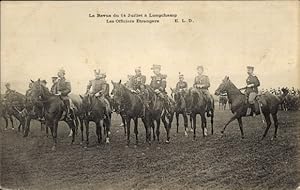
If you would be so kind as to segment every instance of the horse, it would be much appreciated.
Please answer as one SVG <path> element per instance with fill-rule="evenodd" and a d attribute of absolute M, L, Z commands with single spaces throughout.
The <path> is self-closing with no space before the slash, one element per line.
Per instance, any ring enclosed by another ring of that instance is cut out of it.
<path fill-rule="evenodd" d="M 186 98 L 185 98 L 183 93 L 171 88 L 171 96 L 172 96 L 174 100 L 176 105 L 175 106 L 175 110 L 176 124 L 177 128 L 176 132 L 178 133 L 179 132 L 178 127 L 179 129 L 179 115 L 181 114 L 183 116 L 185 132 L 185 136 L 188 136 L 187 130 L 188 126 L 188 120 L 187 111 L 186 102 Z"/>
<path fill-rule="evenodd" d="M 215 95 L 219 95 L 221 93 L 226 92 L 228 96 L 229 101 L 232 103 L 231 108 L 232 113 L 234 114 L 230 119 L 225 125 L 221 133 L 224 134 L 226 128 L 230 123 L 236 119 L 238 121 L 242 139 L 244 138 L 242 118 L 243 117 L 247 116 L 247 110 L 249 106 L 246 95 L 241 92 L 230 80 L 228 76 L 226 76 L 215 92 Z M 282 89 L 283 94 L 279 96 L 274 95 L 268 92 L 258 96 L 258 100 L 260 109 L 260 113 L 263 114 L 267 124 L 267 126 L 263 135 L 262 139 L 265 138 L 271 125 L 270 115 L 272 115 L 275 127 L 275 130 L 273 138 L 275 139 L 277 137 L 278 123 L 277 113 L 280 104 L 284 99 L 288 92 L 286 89 Z"/>
<path fill-rule="evenodd" d="M 197 114 L 199 114 L 201 118 L 201 125 L 203 138 L 207 136 L 207 121 L 205 113 L 206 113 L 207 109 L 207 102 L 204 97 L 204 96 L 201 91 L 197 90 L 194 88 L 190 88 L 188 92 L 186 97 L 187 103 L 188 112 L 190 112 L 190 117 L 192 121 L 193 136 L 194 141 L 196 137 L 196 118 Z M 211 98 L 212 101 L 211 104 L 212 104 L 211 113 L 211 134 L 213 134 L 214 130 L 213 131 L 214 113 L 214 103 L 212 95 Z"/>
<path fill-rule="evenodd" d="M 146 132 L 146 140 L 150 145 L 150 138 L 148 125 L 148 111 L 144 109 L 143 101 L 139 95 L 135 93 L 132 92 L 122 84 L 120 79 L 120 81 L 119 82 L 115 82 L 111 81 L 113 85 L 113 89 L 111 93 L 113 101 L 120 107 L 120 113 L 123 118 L 124 118 L 125 122 L 125 126 L 127 129 L 127 146 L 129 146 L 130 142 L 130 125 L 132 119 L 134 122 L 134 131 L 136 139 L 136 146 L 138 143 L 138 119 L 141 118 L 145 128 Z"/>
<path fill-rule="evenodd" d="M 98 98 L 89 94 L 88 94 L 84 96 L 80 96 L 82 100 L 82 109 L 84 114 L 83 119 L 86 129 L 86 143 L 85 147 L 86 149 L 89 144 L 89 125 L 90 121 L 93 121 L 96 125 L 96 131 L 98 143 L 99 145 L 102 141 L 102 128 L 104 128 L 104 133 L 106 136 L 106 143 L 109 143 L 109 131 L 110 119 L 111 119 L 107 113 L 106 115 L 106 108 L 105 104 L 101 102 Z M 81 128 L 82 144 L 83 142 L 83 127 L 81 127 Z"/>
<path fill-rule="evenodd" d="M 219 110 L 222 110 L 220 109 L 225 110 L 226 108 L 226 107 L 228 100 L 227 95 L 225 95 L 221 94 L 219 97 Z"/>
<path fill-rule="evenodd" d="M 43 105 L 45 122 L 46 126 L 46 127 L 50 128 L 53 140 L 53 144 L 52 148 L 53 152 L 56 148 L 57 142 L 57 134 L 58 122 L 61 121 L 65 121 L 72 130 L 73 131 L 71 144 L 73 144 L 75 140 L 75 132 L 74 115 L 72 115 L 72 120 L 67 120 L 65 116 L 63 116 L 63 112 L 64 113 L 66 109 L 62 99 L 62 97 L 55 95 L 51 94 L 48 88 L 41 84 L 40 78 L 36 81 L 32 81 L 32 85 L 31 92 L 30 96 L 33 104 L 38 106 L 41 104 Z M 26 118 L 26 126 L 25 130 L 24 137 L 27 137 L 30 127 L 30 120 L 32 119 L 30 115 L 29 114 Z"/>
<path fill-rule="evenodd" d="M 150 85 L 146 85 L 146 89 L 148 90 L 149 94 L 150 103 L 149 104 L 149 124 L 153 131 L 153 139 L 155 142 L 156 138 L 159 143 L 160 141 L 160 123 L 162 119 L 167 135 L 166 143 L 170 143 L 170 131 L 175 111 L 175 103 L 171 98 L 166 95 L 165 98 L 169 100 L 166 101 L 158 96 L 154 90 Z M 155 128 L 154 121 L 156 124 L 156 130 L 155 132 Z M 169 120 L 167 122 L 166 118 L 167 119 Z"/>
<path fill-rule="evenodd" d="M 25 121 L 24 117 L 25 111 L 24 113 L 25 103 L 25 95 L 15 91 L 11 91 L 10 93 L 6 95 L 5 100 L 2 100 L 1 105 L 2 103 L 2 117 L 5 119 L 6 123 L 6 129 L 7 127 L 7 118 L 11 118 L 10 119 L 12 125 L 12 129 L 14 129 L 13 121 L 13 117 L 15 117 L 19 122 L 18 131 L 20 132 L 22 126 L 22 131 L 24 131 L 25 127 Z"/>
<path fill-rule="evenodd" d="M 8 120 L 9 118 L 12 126 L 12 130 L 14 130 L 14 125 L 13 118 L 11 114 L 9 114 L 8 109 L 8 107 L 6 103 L 3 99 L 1 99 L 0 114 L 0 115 L 5 121 L 5 130 L 9 129 L 8 128 Z"/>

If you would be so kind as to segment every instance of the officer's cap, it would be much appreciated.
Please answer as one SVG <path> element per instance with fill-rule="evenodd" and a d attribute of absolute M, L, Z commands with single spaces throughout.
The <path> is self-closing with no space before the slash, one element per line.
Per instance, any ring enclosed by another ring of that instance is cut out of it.
<path fill-rule="evenodd" d="M 254 67 L 252 66 L 247 66 L 247 69 L 254 70 Z"/>
<path fill-rule="evenodd" d="M 197 66 L 197 70 L 201 70 L 199 69 L 204 70 L 204 68 L 201 64 L 200 66 Z"/>
<path fill-rule="evenodd" d="M 184 78 L 184 75 L 183 74 L 179 72 L 179 78 Z"/>
<path fill-rule="evenodd" d="M 100 76 L 100 69 L 96 70 L 95 68 L 94 73 L 96 76 Z"/>
<path fill-rule="evenodd" d="M 161 65 L 153 64 L 152 68 L 151 69 L 151 70 L 158 69 L 160 70 L 161 69 Z"/>
<path fill-rule="evenodd" d="M 54 79 L 57 79 L 59 77 L 56 76 L 54 76 L 50 78 Z"/>
<path fill-rule="evenodd" d="M 59 68 L 58 74 L 62 74 L 65 75 L 65 71 L 62 67 L 60 70 Z"/>

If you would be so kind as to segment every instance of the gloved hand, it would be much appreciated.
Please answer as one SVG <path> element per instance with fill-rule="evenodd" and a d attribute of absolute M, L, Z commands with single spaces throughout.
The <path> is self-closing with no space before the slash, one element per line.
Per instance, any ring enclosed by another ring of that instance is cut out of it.
<path fill-rule="evenodd" d="M 60 96 L 61 94 L 61 92 L 59 91 L 54 95 Z"/>
<path fill-rule="evenodd" d="M 155 93 L 160 93 L 159 89 L 157 89 L 156 88 Z"/>
<path fill-rule="evenodd" d="M 250 84 L 248 85 L 246 86 L 248 87 L 254 87 L 254 84 Z"/>
<path fill-rule="evenodd" d="M 131 91 L 132 93 L 136 93 L 136 91 L 132 89 Z"/>
<path fill-rule="evenodd" d="M 97 92 L 95 95 L 95 97 L 99 97 L 100 96 L 100 92 Z"/>

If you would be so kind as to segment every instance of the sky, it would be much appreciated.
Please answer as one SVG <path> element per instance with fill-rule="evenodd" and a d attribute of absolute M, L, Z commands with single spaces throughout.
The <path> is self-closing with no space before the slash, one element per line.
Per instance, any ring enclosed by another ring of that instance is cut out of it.
<path fill-rule="evenodd" d="M 99 69 L 107 74 L 107 81 L 126 81 L 127 75 L 134 74 L 134 68 L 140 66 L 147 77 L 147 83 L 150 83 L 151 69 L 152 64 L 160 64 L 162 68 L 162 73 L 167 75 L 168 88 L 175 87 L 179 72 L 184 74 L 190 87 L 197 73 L 196 68 L 199 64 L 205 67 L 205 74 L 209 76 L 211 83 L 210 92 L 214 92 L 226 74 L 239 87 L 245 86 L 246 75 L 246 66 L 251 65 L 255 67 L 255 73 L 261 81 L 261 88 L 292 86 L 299 87 L 299 75 L 300 71 L 299 58 L 299 31 L 300 21 L 298 1 L 251 1 L 243 2 L 233 1 L 172 2 L 168 1 L 160 2 L 118 1 L 110 2 L 83 1 L 73 2 L 1 2 L 1 92 L 4 93 L 4 84 L 9 81 L 13 89 L 24 93 L 28 87 L 29 80 L 46 79 L 50 88 L 52 76 L 56 76 L 58 70 L 63 67 L 66 71 L 66 78 L 72 82 L 72 93 L 81 94 L 85 92 L 86 86 L 89 80 L 93 79 L 93 69 Z M 90 18 L 89 14 L 107 14 L 135 14 L 159 14 L 163 13 L 176 14 L 178 19 L 192 19 L 193 23 L 175 23 L 173 18 L 162 18 L 158 24 L 107 24 L 103 18 Z"/>

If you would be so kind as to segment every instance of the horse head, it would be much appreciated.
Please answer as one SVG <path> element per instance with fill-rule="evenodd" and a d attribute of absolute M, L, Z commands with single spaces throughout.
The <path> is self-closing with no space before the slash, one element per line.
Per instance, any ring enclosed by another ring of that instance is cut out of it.
<path fill-rule="evenodd" d="M 119 82 L 115 82 L 111 81 L 112 85 L 113 83 L 113 88 L 111 92 L 113 102 L 119 105 L 121 104 L 122 97 L 124 93 L 124 90 L 125 86 L 121 84 L 121 79 Z"/>
<path fill-rule="evenodd" d="M 228 85 L 230 82 L 230 80 L 228 76 L 224 76 L 226 77 L 222 80 L 222 82 L 216 90 L 215 93 L 215 95 L 220 95 L 221 93 L 225 93 L 228 89 Z"/>

